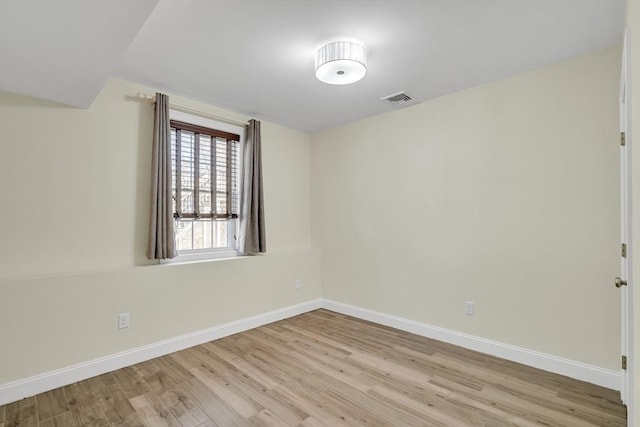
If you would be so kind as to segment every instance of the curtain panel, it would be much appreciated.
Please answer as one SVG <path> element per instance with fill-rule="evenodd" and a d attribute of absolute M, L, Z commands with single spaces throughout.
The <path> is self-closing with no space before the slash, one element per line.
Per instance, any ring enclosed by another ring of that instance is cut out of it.
<path fill-rule="evenodd" d="M 252 118 L 247 127 L 247 136 L 243 152 L 243 174 L 241 194 L 238 252 L 244 254 L 257 254 L 266 252 L 266 245 L 263 190 L 261 142 L 260 122 Z"/>
<path fill-rule="evenodd" d="M 174 231 L 172 201 L 172 177 L 170 121 L 168 96 L 160 93 L 156 93 L 154 129 L 152 159 L 151 194 L 150 222 L 147 255 L 149 259 L 161 260 L 173 258 L 177 256 Z"/>

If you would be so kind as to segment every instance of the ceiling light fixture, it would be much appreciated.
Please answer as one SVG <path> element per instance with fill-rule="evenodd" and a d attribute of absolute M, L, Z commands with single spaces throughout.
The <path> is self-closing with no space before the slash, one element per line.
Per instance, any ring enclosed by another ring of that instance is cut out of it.
<path fill-rule="evenodd" d="M 353 83 L 362 79 L 367 74 L 366 61 L 366 52 L 363 46 L 357 43 L 341 41 L 328 44 L 323 46 L 316 52 L 315 71 L 316 77 L 322 82 L 335 85 L 343 85 Z"/>

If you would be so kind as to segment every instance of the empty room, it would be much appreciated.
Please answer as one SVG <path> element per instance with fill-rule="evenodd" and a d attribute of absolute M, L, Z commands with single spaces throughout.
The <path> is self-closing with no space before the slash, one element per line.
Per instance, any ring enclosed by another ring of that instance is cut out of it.
<path fill-rule="evenodd" d="M 163 426 L 640 426 L 640 339 L 636 339 L 640 315 L 640 292 L 634 292 L 635 272 L 640 271 L 640 148 L 640 33 L 640 0 L 0 0 L 0 427 Z"/>

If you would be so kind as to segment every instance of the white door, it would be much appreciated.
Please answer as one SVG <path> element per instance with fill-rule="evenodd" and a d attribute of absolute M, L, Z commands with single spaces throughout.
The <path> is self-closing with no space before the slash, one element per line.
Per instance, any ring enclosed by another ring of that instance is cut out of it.
<path fill-rule="evenodd" d="M 631 142 L 628 133 L 629 88 L 627 78 L 628 65 L 627 44 L 626 34 L 623 50 L 622 69 L 619 101 L 620 105 L 620 155 L 621 221 L 621 262 L 620 277 L 616 278 L 615 284 L 619 289 L 621 301 L 621 354 L 626 362 L 626 369 L 621 369 L 621 398 L 630 410 L 632 388 L 631 377 L 632 325 L 632 310 L 631 301 L 632 272 L 630 267 L 631 247 L 631 225 L 630 221 L 631 213 L 631 190 L 630 185 L 631 181 L 630 156 Z M 628 411 L 631 423 L 632 411 Z"/>

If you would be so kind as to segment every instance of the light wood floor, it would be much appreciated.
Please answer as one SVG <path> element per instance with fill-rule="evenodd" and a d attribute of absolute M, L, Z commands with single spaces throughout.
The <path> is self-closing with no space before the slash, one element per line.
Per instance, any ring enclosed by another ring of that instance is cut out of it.
<path fill-rule="evenodd" d="M 447 426 L 626 426 L 626 412 L 617 392 L 371 323 L 323 310 L 312 312 L 139 364 L 0 407 L 0 427 L 25 426 L 224 426 L 245 425 L 268 426 Z"/>

